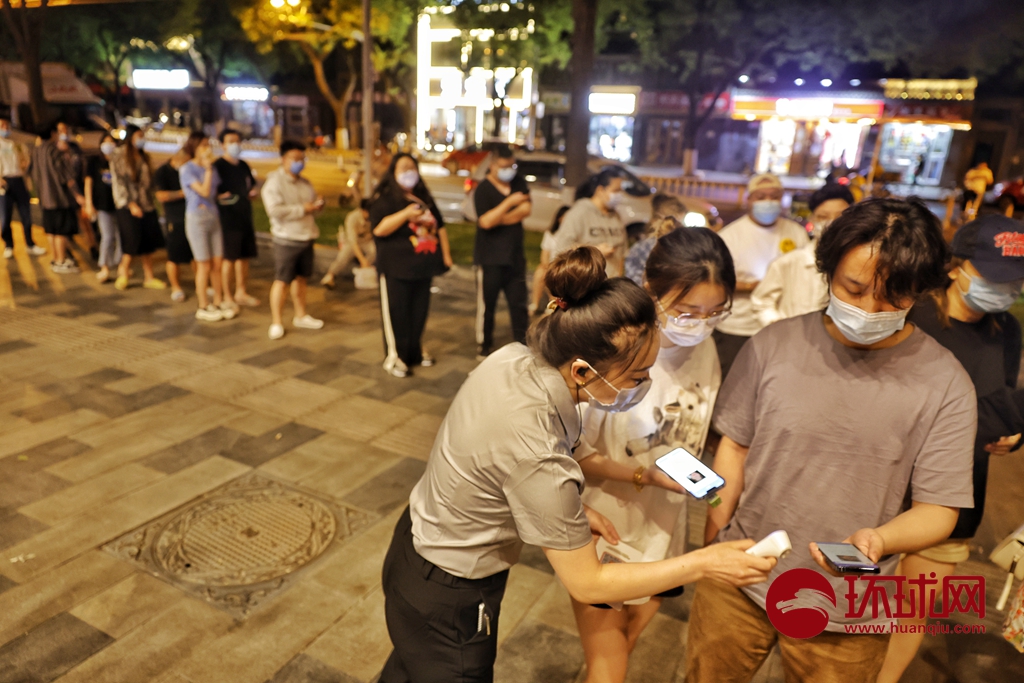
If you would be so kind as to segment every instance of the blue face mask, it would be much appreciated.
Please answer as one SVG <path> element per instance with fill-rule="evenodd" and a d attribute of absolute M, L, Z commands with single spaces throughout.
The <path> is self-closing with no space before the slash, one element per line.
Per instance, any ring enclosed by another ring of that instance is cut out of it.
<path fill-rule="evenodd" d="M 957 283 L 964 300 L 970 308 L 983 313 L 997 313 L 1007 311 L 1020 295 L 1023 283 L 1019 280 L 1006 283 L 992 283 L 981 277 L 970 275 L 961 268 L 961 272 L 970 279 L 970 284 L 966 292 Z"/>
<path fill-rule="evenodd" d="M 140 138 L 133 139 L 133 144 L 135 148 L 141 151 L 145 148 L 146 140 L 140 137 Z"/>
<path fill-rule="evenodd" d="M 499 180 L 504 183 L 509 183 L 516 177 L 517 169 L 515 165 L 505 168 L 499 168 L 496 170 L 496 174 Z"/>
<path fill-rule="evenodd" d="M 842 301 L 830 293 L 830 302 L 825 313 L 830 317 L 843 336 L 851 342 L 868 346 L 883 340 L 903 329 L 909 309 L 869 313 L 851 304 Z"/>
<path fill-rule="evenodd" d="M 305 162 L 304 160 L 292 161 L 289 168 L 292 174 L 297 175 L 301 173 L 304 168 Z"/>
<path fill-rule="evenodd" d="M 236 159 L 240 158 L 241 148 L 240 143 L 230 143 L 225 146 L 225 152 L 231 157 Z"/>
<path fill-rule="evenodd" d="M 765 226 L 769 226 L 774 224 L 781 214 L 782 208 L 781 201 L 777 200 L 758 200 L 751 203 L 751 215 L 756 222 Z"/>
<path fill-rule="evenodd" d="M 0 138 L 9 138 L 10 136 L 10 130 L 8 129 L 0 129 Z"/>

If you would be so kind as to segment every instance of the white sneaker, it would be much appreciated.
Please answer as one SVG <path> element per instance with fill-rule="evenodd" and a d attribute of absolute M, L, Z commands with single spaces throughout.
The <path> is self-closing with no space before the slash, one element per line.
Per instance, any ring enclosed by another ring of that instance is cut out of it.
<path fill-rule="evenodd" d="M 324 325 L 324 321 L 319 319 L 314 318 L 307 314 L 305 316 L 293 318 L 293 324 L 296 328 L 317 330 L 322 329 Z"/>
<path fill-rule="evenodd" d="M 38 245 L 34 245 L 27 249 L 28 254 L 35 256 L 44 256 L 47 252 L 45 248 Z"/>
<path fill-rule="evenodd" d="M 283 325 L 273 324 L 269 327 L 268 333 L 268 337 L 272 340 L 279 340 L 284 336 L 285 332 Z"/>
<path fill-rule="evenodd" d="M 221 302 L 220 309 L 224 320 L 231 320 L 239 314 L 240 310 L 237 304 L 229 302 Z"/>
<path fill-rule="evenodd" d="M 215 307 L 211 304 L 204 308 L 197 309 L 195 317 L 198 320 L 210 322 L 216 322 L 224 319 L 223 313 L 220 309 Z"/>
<path fill-rule="evenodd" d="M 63 265 L 64 269 L 62 272 L 69 273 L 80 273 L 80 268 L 74 260 L 69 257 L 67 257 L 62 265 Z"/>
<path fill-rule="evenodd" d="M 402 378 L 408 377 L 411 374 L 408 367 L 401 359 L 396 358 L 394 359 L 386 359 L 383 365 L 383 369 L 388 373 L 395 377 Z"/>

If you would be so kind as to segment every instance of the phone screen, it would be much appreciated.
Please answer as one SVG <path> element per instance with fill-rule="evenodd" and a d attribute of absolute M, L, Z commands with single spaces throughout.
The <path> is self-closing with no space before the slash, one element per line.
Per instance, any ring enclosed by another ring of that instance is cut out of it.
<path fill-rule="evenodd" d="M 709 493 L 722 487 L 726 483 L 724 479 L 683 448 L 677 448 L 656 460 L 656 465 L 670 477 L 681 485 L 695 498 L 702 499 Z"/>
<path fill-rule="evenodd" d="M 852 544 L 832 543 L 818 543 L 818 548 L 836 571 L 854 573 L 878 573 L 881 569 Z"/>

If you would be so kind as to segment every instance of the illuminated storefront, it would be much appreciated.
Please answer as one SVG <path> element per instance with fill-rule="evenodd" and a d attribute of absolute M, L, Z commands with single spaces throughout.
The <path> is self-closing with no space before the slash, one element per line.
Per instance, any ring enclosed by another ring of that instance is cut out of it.
<path fill-rule="evenodd" d="M 902 80 L 889 79 L 880 82 L 885 91 L 886 101 L 880 140 L 878 144 L 878 164 L 891 181 L 920 185 L 947 185 L 955 180 L 946 170 L 947 164 L 965 133 L 969 130 L 976 80 L 942 80 L 924 79 Z"/>
<path fill-rule="evenodd" d="M 500 67 L 493 70 L 476 67 L 466 70 L 462 68 L 463 48 L 462 31 L 450 25 L 442 13 L 427 11 L 418 19 L 416 134 L 419 149 L 441 152 L 483 143 L 485 139 L 499 139 L 512 143 L 525 143 L 531 132 L 531 112 L 537 95 L 533 69 L 527 66 L 518 70 L 511 67 Z M 501 100 L 495 98 L 495 92 L 504 92 L 504 111 L 496 136 L 494 113 Z M 485 42 L 489 41 L 488 29 L 469 31 L 474 40 Z"/>
<path fill-rule="evenodd" d="M 884 100 L 874 94 L 836 92 L 814 96 L 779 96 L 750 91 L 737 90 L 732 95 L 730 111 L 734 120 L 761 121 L 755 167 L 755 172 L 770 172 L 780 175 L 815 176 L 824 177 L 835 167 L 855 169 L 861 165 L 865 151 L 865 144 L 871 128 L 884 114 Z"/>
<path fill-rule="evenodd" d="M 630 162 L 633 157 L 634 131 L 640 88 L 629 86 L 596 86 L 591 89 L 588 102 L 588 107 L 590 114 L 590 133 L 588 143 L 588 152 L 593 155 L 622 162 Z"/>

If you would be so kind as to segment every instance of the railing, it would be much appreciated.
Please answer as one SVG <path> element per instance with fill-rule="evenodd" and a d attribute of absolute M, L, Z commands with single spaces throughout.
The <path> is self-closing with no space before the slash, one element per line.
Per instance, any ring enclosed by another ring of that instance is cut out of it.
<path fill-rule="evenodd" d="M 700 198 L 713 202 L 743 204 L 746 189 L 746 183 L 702 180 L 698 178 L 642 176 L 641 180 L 661 192 L 686 197 Z"/>

